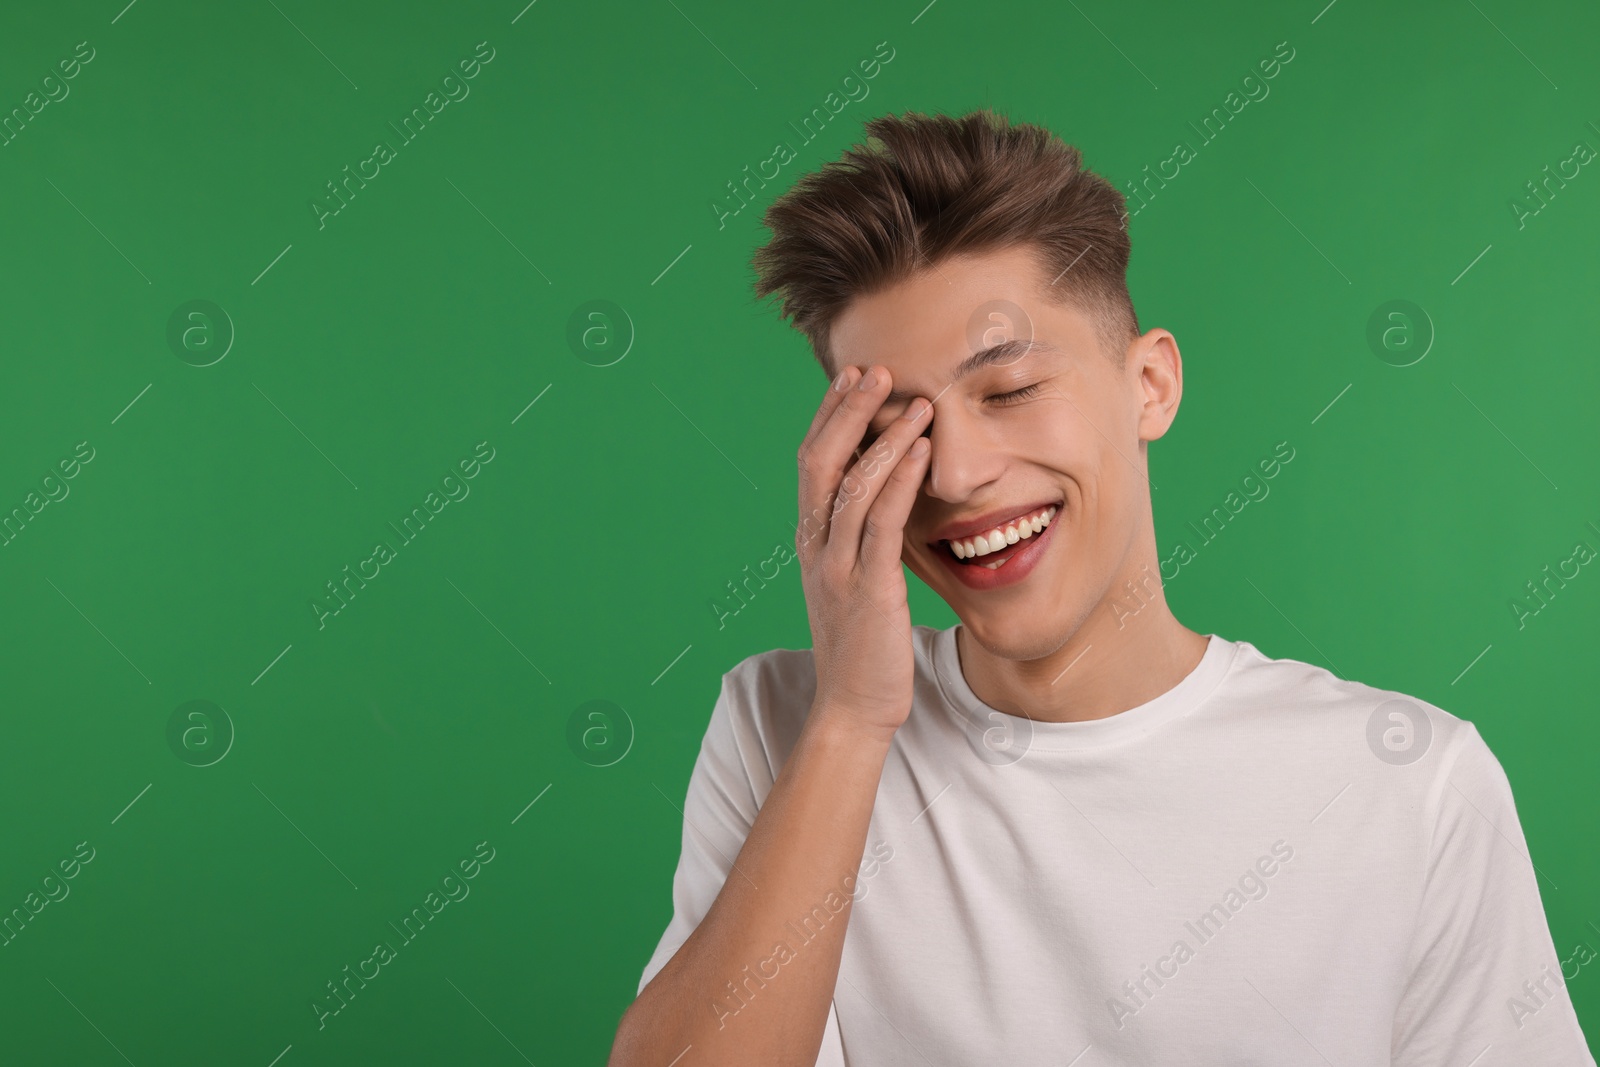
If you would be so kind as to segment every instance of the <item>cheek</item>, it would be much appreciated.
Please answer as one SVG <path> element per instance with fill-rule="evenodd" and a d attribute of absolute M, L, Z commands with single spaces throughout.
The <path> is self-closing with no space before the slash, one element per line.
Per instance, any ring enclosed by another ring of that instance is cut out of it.
<path fill-rule="evenodd" d="M 1026 413 L 1018 412 L 1006 421 L 1001 433 L 1008 447 L 1017 455 L 1055 470 L 1072 470 L 1097 453 L 1100 436 L 1069 404 L 1038 405 Z"/>
<path fill-rule="evenodd" d="M 1069 508 L 1078 512 L 1098 512 L 1107 507 L 1118 508 L 1118 501 L 1134 499 L 1133 480 L 1137 478 L 1136 455 L 1121 457 L 1109 439 L 1069 405 L 1057 404 L 1011 421 L 1005 432 L 1006 447 L 1016 459 L 1050 474 L 1063 491 Z"/>

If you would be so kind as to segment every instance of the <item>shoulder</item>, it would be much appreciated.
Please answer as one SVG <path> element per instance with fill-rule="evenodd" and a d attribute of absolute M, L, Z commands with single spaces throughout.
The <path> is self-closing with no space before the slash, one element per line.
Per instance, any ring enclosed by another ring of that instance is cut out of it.
<path fill-rule="evenodd" d="M 815 674 L 812 650 L 780 648 L 753 654 L 738 662 L 722 676 L 723 698 L 753 713 L 782 715 L 785 709 L 792 708 L 798 696 L 806 701 L 801 708 L 802 717 L 815 691 Z"/>
<path fill-rule="evenodd" d="M 746 656 L 722 675 L 721 690 L 707 728 L 704 746 L 726 760 L 743 764 L 754 785 L 763 782 L 769 785 L 791 752 L 810 709 L 816 686 L 812 650 L 779 648 Z"/>
<path fill-rule="evenodd" d="M 1402 871 L 1418 881 L 1426 876 L 1431 857 L 1464 855 L 1492 839 L 1512 842 L 1525 852 L 1512 791 L 1501 765 L 1472 722 L 1414 693 L 1341 677 L 1327 669 L 1297 660 L 1269 657 L 1247 642 L 1239 642 L 1231 669 L 1189 734 L 1192 750 L 1236 770 L 1243 795 L 1303 812 L 1325 844 L 1353 869 Z"/>
<path fill-rule="evenodd" d="M 1434 794 L 1449 780 L 1462 776 L 1486 783 L 1504 774 L 1473 723 L 1424 698 L 1402 691 L 1340 677 L 1328 669 L 1298 660 L 1269 657 L 1248 641 L 1239 641 L 1225 688 L 1228 698 L 1218 712 L 1245 716 L 1255 730 L 1289 735 L 1283 739 L 1313 744 L 1320 753 L 1348 752 L 1372 768 L 1415 766 Z"/>

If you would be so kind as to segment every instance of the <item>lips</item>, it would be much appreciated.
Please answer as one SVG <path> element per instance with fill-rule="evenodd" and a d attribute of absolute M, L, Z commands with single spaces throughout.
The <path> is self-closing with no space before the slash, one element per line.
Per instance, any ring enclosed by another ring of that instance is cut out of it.
<path fill-rule="evenodd" d="M 1004 523 L 987 532 L 980 532 L 969 538 L 957 538 L 946 542 L 951 553 L 960 559 L 968 560 L 993 554 L 1004 556 L 1011 547 L 1026 541 L 1048 527 L 1060 510 L 1055 507 L 1047 507 Z"/>
<path fill-rule="evenodd" d="M 961 584 L 975 591 L 992 591 L 1020 583 L 1032 572 L 1060 534 L 1059 529 L 1065 518 L 1059 505 L 1047 505 L 1043 513 L 1055 512 L 1053 519 L 1025 540 L 1017 533 L 1017 540 L 1004 542 L 1002 547 L 985 555 L 960 558 L 949 540 L 930 545 L 942 566 Z M 976 546 L 976 539 L 983 531 L 967 539 Z M 1022 512 L 1025 517 L 1036 512 Z"/>
<path fill-rule="evenodd" d="M 989 533 L 996 529 L 1003 530 L 1008 523 L 1014 523 L 1026 516 L 1051 507 L 1059 508 L 1063 502 L 1060 497 L 1035 502 L 1030 505 L 997 509 L 966 519 L 953 522 L 935 532 L 931 545 L 937 548 L 937 542 L 969 539 L 980 533 Z"/>

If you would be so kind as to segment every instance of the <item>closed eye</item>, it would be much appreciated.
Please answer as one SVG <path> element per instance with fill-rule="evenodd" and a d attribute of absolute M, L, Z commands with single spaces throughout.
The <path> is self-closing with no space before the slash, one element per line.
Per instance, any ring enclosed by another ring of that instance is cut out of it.
<path fill-rule="evenodd" d="M 1004 406 L 1020 403 L 1036 396 L 1042 389 L 1041 383 L 1034 383 L 1012 391 L 991 396 L 986 399 Z M 884 431 L 869 427 L 857 449 L 862 455 Z M 929 437 L 932 426 L 931 422 L 923 431 L 921 436 Z"/>
<path fill-rule="evenodd" d="M 1039 384 L 1035 383 L 1013 391 L 992 396 L 987 399 L 1004 405 L 1017 403 L 1035 396 L 1040 390 Z"/>

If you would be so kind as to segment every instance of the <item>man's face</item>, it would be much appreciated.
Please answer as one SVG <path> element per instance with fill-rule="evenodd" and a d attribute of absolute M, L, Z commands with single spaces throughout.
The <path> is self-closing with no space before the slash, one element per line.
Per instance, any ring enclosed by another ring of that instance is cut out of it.
<path fill-rule="evenodd" d="M 945 600 L 984 649 L 1009 659 L 1035 659 L 1059 649 L 1120 584 L 1136 543 L 1151 525 L 1144 441 L 1162 436 L 1176 411 L 1176 397 L 1151 386 L 1144 368 L 1162 350 L 1177 358 L 1169 333 L 1155 330 L 1129 342 L 1122 370 L 1106 355 L 1090 315 L 1045 298 L 1050 282 L 1029 247 L 942 261 L 892 288 L 854 300 L 832 325 L 833 367 L 883 365 L 891 374 L 894 392 L 870 424 L 868 443 L 897 417 L 915 395 L 933 401 L 930 467 L 907 522 L 902 557 L 912 571 Z M 957 375 L 975 354 L 1004 343 L 997 358 Z M 980 529 L 990 532 L 982 553 L 959 559 L 952 544 L 977 548 Z M 1055 513 L 1038 533 L 1019 520 L 1050 510 Z"/>

